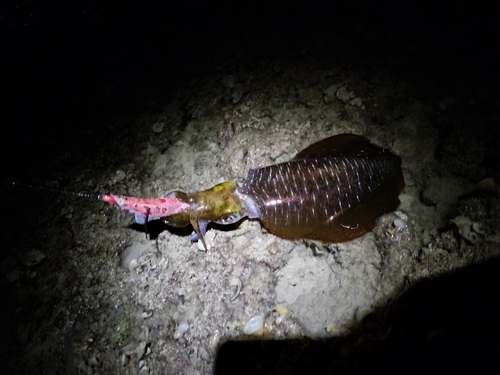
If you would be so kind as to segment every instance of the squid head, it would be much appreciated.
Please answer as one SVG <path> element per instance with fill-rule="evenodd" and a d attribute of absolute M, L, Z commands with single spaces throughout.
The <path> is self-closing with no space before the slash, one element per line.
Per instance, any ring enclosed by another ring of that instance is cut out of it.
<path fill-rule="evenodd" d="M 191 224 L 196 232 L 191 238 L 193 240 L 201 240 L 205 249 L 208 249 L 204 239 L 208 223 L 213 222 L 226 225 L 234 223 L 246 216 L 243 207 L 244 207 L 236 191 L 238 184 L 231 182 L 225 182 L 215 186 L 210 189 L 194 193 L 188 194 L 181 191 L 174 191 L 168 194 L 167 197 L 174 197 L 184 202 L 189 205 L 189 209 L 184 211 L 161 219 L 168 225 L 175 227 L 184 227 Z"/>

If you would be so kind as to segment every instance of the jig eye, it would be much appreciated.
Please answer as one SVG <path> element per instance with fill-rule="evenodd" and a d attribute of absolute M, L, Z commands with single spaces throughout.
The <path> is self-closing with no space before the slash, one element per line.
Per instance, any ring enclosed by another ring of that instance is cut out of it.
<path fill-rule="evenodd" d="M 233 224 L 241 219 L 241 215 L 234 213 L 233 213 L 228 216 L 217 221 L 216 222 L 223 225 Z"/>

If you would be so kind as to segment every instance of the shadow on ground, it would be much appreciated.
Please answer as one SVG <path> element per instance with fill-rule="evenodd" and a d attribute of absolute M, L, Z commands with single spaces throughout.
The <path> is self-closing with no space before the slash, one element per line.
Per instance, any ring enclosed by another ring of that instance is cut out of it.
<path fill-rule="evenodd" d="M 497 315 L 500 284 L 500 260 L 499 258 L 434 279 L 422 281 L 387 306 L 368 316 L 352 335 L 344 338 L 316 341 L 308 339 L 285 341 L 228 341 L 220 348 L 216 363 L 216 374 L 284 374 L 393 373 L 493 373 L 500 368 L 499 348 L 500 322 Z"/>

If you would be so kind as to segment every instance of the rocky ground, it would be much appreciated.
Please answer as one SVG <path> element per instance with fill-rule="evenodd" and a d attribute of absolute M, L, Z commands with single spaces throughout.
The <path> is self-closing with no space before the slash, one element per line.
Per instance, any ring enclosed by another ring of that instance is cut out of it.
<path fill-rule="evenodd" d="M 211 57 L 209 69 L 167 93 L 155 86 L 134 105 L 121 93 L 80 132 L 92 144 L 76 152 L 71 150 L 46 162 L 44 173 L 26 171 L 46 187 L 92 194 L 88 197 L 18 188 L 5 190 L 3 227 L 7 229 L 2 256 L 3 325 L 6 363 L 14 374 L 179 374 L 292 372 L 304 369 L 321 372 L 360 369 L 384 351 L 384 342 L 392 349 L 412 335 L 403 333 L 402 323 L 414 322 L 423 347 L 452 342 L 456 334 L 474 332 L 468 344 L 488 342 L 481 330 L 454 316 L 480 300 L 458 302 L 445 311 L 453 318 L 429 321 L 406 315 L 421 290 L 432 295 L 420 282 L 435 279 L 478 263 L 491 265 L 477 273 L 484 276 L 500 254 L 499 145 L 495 133 L 499 118 L 500 98 L 478 80 L 458 82 L 446 76 L 449 69 L 438 64 L 463 58 L 461 48 L 428 54 L 427 48 L 438 48 L 415 39 L 396 51 L 376 52 L 392 43 L 401 46 L 403 37 L 355 17 L 332 28 L 327 36 L 312 43 L 300 36 L 298 48 L 271 48 L 257 55 L 222 52 Z M 286 161 L 313 142 L 340 133 L 358 133 L 401 156 L 406 186 L 398 210 L 381 217 L 372 233 L 348 243 L 330 244 L 320 253 L 310 241 L 287 241 L 265 232 L 257 221 L 244 221 L 231 228 L 211 226 L 210 248 L 206 253 L 188 239 L 192 229 L 176 230 L 156 224 L 153 239 L 147 239 L 140 226 L 133 225 L 133 216 L 97 200 L 97 193 L 157 197 L 177 188 L 189 192 L 202 190 L 224 181 L 243 182 L 249 169 Z M 461 278 L 452 285 L 463 286 L 463 296 L 476 295 Z M 441 299 L 435 296 L 435 304 L 418 312 L 430 312 Z M 480 314 L 470 319 L 492 322 Z"/>

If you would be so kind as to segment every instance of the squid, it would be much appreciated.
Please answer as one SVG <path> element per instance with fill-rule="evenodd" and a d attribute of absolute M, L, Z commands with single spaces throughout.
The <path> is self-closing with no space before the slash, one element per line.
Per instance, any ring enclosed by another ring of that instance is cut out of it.
<path fill-rule="evenodd" d="M 201 240 L 204 250 L 208 249 L 204 238 L 209 222 L 225 225 L 236 223 L 246 218 L 258 220 L 267 231 L 282 238 L 293 240 L 306 239 L 330 243 L 350 241 L 372 230 L 378 217 L 396 209 L 400 203 L 398 197 L 405 185 L 401 167 L 401 158 L 388 150 L 373 144 L 365 137 L 352 134 L 339 134 L 314 143 L 299 153 L 290 161 L 250 170 L 247 177 L 240 185 L 229 181 L 216 185 L 207 190 L 191 193 L 175 190 L 160 198 L 140 198 L 112 195 L 101 195 L 101 200 L 135 214 L 136 222 L 144 224 L 153 219 L 158 219 L 173 227 L 185 227 L 191 224 L 195 232 L 191 240 Z"/>

